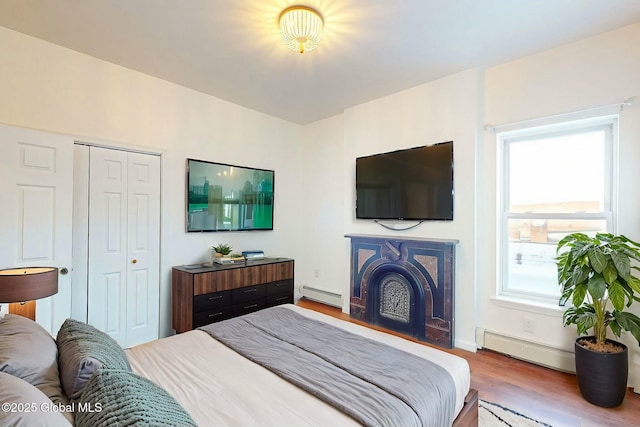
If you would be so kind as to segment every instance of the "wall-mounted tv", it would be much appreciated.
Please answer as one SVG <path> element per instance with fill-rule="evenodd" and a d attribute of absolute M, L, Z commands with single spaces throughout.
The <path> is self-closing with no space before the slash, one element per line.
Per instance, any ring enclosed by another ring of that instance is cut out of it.
<path fill-rule="evenodd" d="M 356 218 L 361 219 L 396 220 L 453 220 L 453 141 L 446 142 L 356 158 Z"/>
<path fill-rule="evenodd" d="M 260 230 L 273 230 L 274 196 L 274 170 L 261 169 L 192 159 L 187 159 L 187 232 L 241 231 Z"/>

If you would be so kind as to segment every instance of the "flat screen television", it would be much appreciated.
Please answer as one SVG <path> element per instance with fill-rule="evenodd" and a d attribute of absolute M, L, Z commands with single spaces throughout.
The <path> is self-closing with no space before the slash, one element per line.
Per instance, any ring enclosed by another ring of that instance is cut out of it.
<path fill-rule="evenodd" d="M 258 230 L 273 230 L 274 201 L 274 170 L 269 170 L 191 159 L 187 159 L 187 232 L 243 231 Z"/>
<path fill-rule="evenodd" d="M 356 219 L 395 220 L 453 220 L 453 141 L 435 144 L 356 158 Z"/>

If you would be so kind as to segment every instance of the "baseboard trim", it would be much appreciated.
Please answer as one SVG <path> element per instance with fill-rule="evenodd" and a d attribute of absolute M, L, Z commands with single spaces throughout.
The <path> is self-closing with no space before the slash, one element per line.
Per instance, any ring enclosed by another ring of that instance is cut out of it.
<path fill-rule="evenodd" d="M 503 335 L 484 330 L 483 348 L 492 350 L 526 361 L 569 373 L 575 373 L 575 361 L 574 354 L 568 351 L 536 343 L 529 342 L 521 339 Z"/>
<path fill-rule="evenodd" d="M 340 294 L 320 289 L 305 285 L 302 285 L 301 292 L 302 296 L 311 300 L 325 304 L 342 309 L 342 295 Z"/>
<path fill-rule="evenodd" d="M 454 345 L 456 349 L 457 348 L 471 352 L 475 353 L 477 350 L 477 346 L 475 342 L 464 340 L 455 339 Z"/>

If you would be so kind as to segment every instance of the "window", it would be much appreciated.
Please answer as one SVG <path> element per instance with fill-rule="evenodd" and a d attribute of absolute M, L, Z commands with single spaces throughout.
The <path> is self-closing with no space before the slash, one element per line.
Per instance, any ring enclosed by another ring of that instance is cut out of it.
<path fill-rule="evenodd" d="M 501 208 L 499 256 L 500 281 L 499 294 L 508 296 L 557 304 L 560 295 L 555 259 L 557 242 L 569 233 L 580 232 L 591 234 L 598 232 L 613 232 L 612 197 L 613 193 L 613 153 L 617 127 L 617 116 L 599 118 L 521 129 L 498 133 L 498 140 L 501 151 Z"/>

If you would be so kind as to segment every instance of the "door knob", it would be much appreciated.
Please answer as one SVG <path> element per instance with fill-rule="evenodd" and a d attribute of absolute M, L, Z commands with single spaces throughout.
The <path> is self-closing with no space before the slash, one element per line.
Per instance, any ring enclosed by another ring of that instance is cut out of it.
<path fill-rule="evenodd" d="M 133 259 L 132 262 L 134 264 L 138 263 L 137 262 L 137 259 Z"/>
<path fill-rule="evenodd" d="M 60 269 L 59 273 L 62 275 L 66 275 L 68 273 L 68 269 L 65 267 L 64 267 Z"/>

